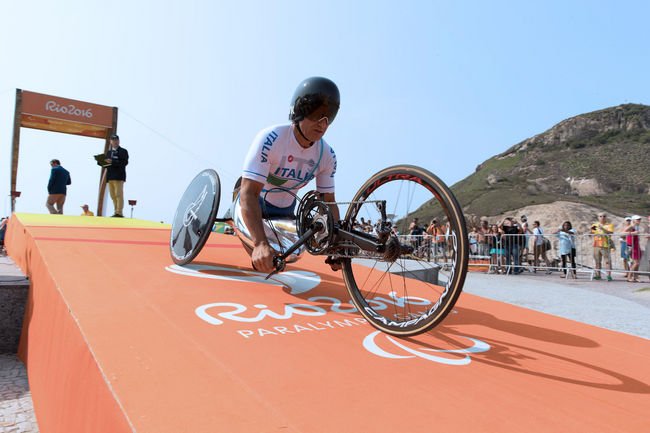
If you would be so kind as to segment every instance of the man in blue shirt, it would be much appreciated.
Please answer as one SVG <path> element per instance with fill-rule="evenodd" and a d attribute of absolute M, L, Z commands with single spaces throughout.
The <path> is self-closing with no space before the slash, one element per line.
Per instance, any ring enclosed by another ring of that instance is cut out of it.
<path fill-rule="evenodd" d="M 49 194 L 45 205 L 51 214 L 62 214 L 67 192 L 67 185 L 71 185 L 71 180 L 70 173 L 60 165 L 60 161 L 58 159 L 54 159 L 49 162 L 52 168 L 50 178 L 48 184 L 48 192 Z"/>

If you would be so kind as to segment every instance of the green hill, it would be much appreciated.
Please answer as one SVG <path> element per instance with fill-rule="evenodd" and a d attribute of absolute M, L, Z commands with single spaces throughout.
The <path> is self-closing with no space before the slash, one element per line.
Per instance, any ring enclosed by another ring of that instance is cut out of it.
<path fill-rule="evenodd" d="M 475 221 L 478 217 L 498 215 L 527 206 L 564 201 L 582 203 L 620 215 L 635 213 L 647 216 L 650 212 L 650 106 L 635 104 L 627 104 L 577 116 L 564 120 L 543 133 L 523 141 L 479 165 L 474 173 L 451 187 L 462 206 L 468 220 Z M 414 214 L 426 221 L 433 216 L 426 209 L 432 207 L 424 205 Z"/>

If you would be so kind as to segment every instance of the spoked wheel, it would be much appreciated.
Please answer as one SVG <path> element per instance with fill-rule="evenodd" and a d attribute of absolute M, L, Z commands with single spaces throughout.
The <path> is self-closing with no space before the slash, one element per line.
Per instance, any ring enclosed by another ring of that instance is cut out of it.
<path fill-rule="evenodd" d="M 389 334 L 400 336 L 416 335 L 432 328 L 442 321 L 452 309 L 462 290 L 468 266 L 468 253 L 469 245 L 466 226 L 461 208 L 448 187 L 438 178 L 428 171 L 415 166 L 399 165 L 382 170 L 370 178 L 357 193 L 347 211 L 345 221 L 360 223 L 362 218 L 367 222 L 375 223 L 382 218 L 376 201 L 385 201 L 386 214 L 398 231 L 399 244 L 392 238 L 387 244 L 392 249 L 392 253 L 372 253 L 360 250 L 343 260 L 343 273 L 345 282 L 353 302 L 363 316 L 375 327 Z M 434 218 L 441 228 L 437 239 L 424 236 L 409 236 L 409 227 L 415 217 L 425 229 Z"/>
<path fill-rule="evenodd" d="M 183 265 L 191 262 L 199 253 L 205 244 L 210 234 L 220 202 L 220 182 L 217 173 L 211 169 L 206 169 L 199 173 L 191 182 L 182 196 L 173 219 L 170 241 L 170 251 L 173 261 L 177 264 Z"/>

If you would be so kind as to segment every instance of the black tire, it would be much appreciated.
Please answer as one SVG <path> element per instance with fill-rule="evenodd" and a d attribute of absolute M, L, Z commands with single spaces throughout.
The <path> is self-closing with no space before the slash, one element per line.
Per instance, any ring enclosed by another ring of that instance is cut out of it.
<path fill-rule="evenodd" d="M 182 196 L 174 216 L 170 238 L 170 252 L 173 262 L 180 265 L 188 264 L 198 255 L 205 244 L 211 232 L 219 206 L 220 198 L 220 182 L 217 172 L 211 169 L 206 169 L 199 173 L 191 182 Z"/>
<path fill-rule="evenodd" d="M 437 177 L 425 169 L 408 165 L 399 165 L 384 169 L 373 176 L 360 188 L 347 211 L 345 220 L 349 223 L 363 216 L 363 209 L 373 209 L 372 200 L 386 200 L 386 210 L 391 211 L 392 201 L 401 202 L 401 198 L 381 197 L 382 193 L 386 194 L 392 191 L 415 189 L 425 199 L 430 193 L 431 198 L 416 210 L 407 209 L 392 215 L 404 215 L 399 221 L 407 221 L 414 215 L 422 214 L 425 208 L 447 219 L 450 225 L 450 261 L 437 265 L 429 261 L 430 255 L 414 256 L 421 245 L 411 251 L 401 246 L 409 242 L 400 236 L 399 258 L 388 261 L 381 255 L 343 259 L 343 276 L 352 301 L 362 315 L 375 327 L 387 333 L 398 336 L 412 336 L 428 331 L 441 322 L 453 308 L 462 290 L 468 268 L 469 244 L 466 226 L 462 210 L 450 189 Z M 432 279 L 432 273 L 436 274 L 435 283 L 421 279 Z M 390 184 L 397 181 L 404 184 Z M 440 284 L 440 277 L 445 285 Z"/>

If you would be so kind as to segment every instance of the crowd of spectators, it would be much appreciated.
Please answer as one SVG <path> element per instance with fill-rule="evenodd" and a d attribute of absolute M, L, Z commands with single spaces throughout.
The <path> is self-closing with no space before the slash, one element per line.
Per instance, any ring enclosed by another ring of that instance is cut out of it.
<path fill-rule="evenodd" d="M 519 220 L 513 217 L 507 217 L 498 223 L 491 224 L 486 220 L 482 220 L 480 227 L 473 227 L 470 232 L 470 250 L 473 255 L 489 259 L 489 273 L 519 274 L 525 271 L 524 264 L 529 262 L 529 258 L 532 251 L 532 271 L 536 273 L 540 265 L 540 259 L 544 261 L 546 272 L 549 273 L 550 264 L 547 254 L 549 243 L 539 222 L 534 220 L 531 227 L 526 216 L 522 215 Z"/>
<path fill-rule="evenodd" d="M 354 219 L 353 226 L 354 230 L 364 232 L 370 234 L 377 234 L 380 228 L 379 226 L 380 222 L 378 220 L 373 224 L 372 220 L 368 219 L 367 221 L 363 216 L 358 220 Z M 397 235 L 401 234 L 396 226 L 392 226 L 391 229 L 392 234 Z M 411 228 L 413 225 L 411 223 Z M 417 218 L 414 219 L 417 220 Z"/>
<path fill-rule="evenodd" d="M 620 260 L 625 271 L 625 279 L 630 282 L 638 282 L 640 265 L 650 254 L 649 248 L 641 249 L 644 242 L 650 243 L 650 231 L 641 227 L 642 218 L 637 215 L 626 217 L 617 228 L 609 221 L 605 213 L 599 213 L 596 221 L 584 233 L 579 233 L 570 221 L 564 221 L 557 229 L 545 231 L 539 220 L 530 222 L 525 214 L 519 218 L 507 217 L 497 223 L 491 223 L 486 219 L 482 219 L 479 225 L 470 227 L 469 232 L 470 257 L 476 260 L 485 260 L 489 263 L 488 272 L 515 275 L 526 271 L 550 273 L 558 269 L 562 278 L 577 278 L 578 242 L 583 248 L 580 266 L 590 270 L 594 279 L 612 281 L 612 255 L 616 250 L 616 239 L 620 245 Z M 414 218 L 410 224 L 408 232 L 402 234 L 408 236 L 417 256 L 446 262 L 451 253 L 450 230 L 449 223 L 433 219 L 427 224 L 421 224 L 418 218 Z M 366 222 L 361 224 L 372 232 L 372 224 Z"/>

